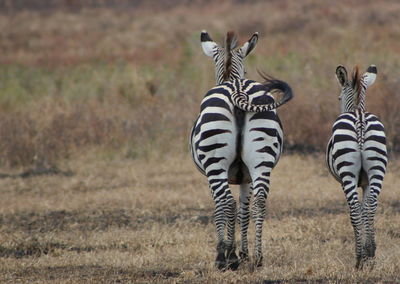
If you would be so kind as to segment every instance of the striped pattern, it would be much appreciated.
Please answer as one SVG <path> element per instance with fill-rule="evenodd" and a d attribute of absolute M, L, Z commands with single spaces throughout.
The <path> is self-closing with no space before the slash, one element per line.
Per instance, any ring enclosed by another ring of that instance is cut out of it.
<path fill-rule="evenodd" d="M 365 111 L 365 95 L 367 87 L 373 83 L 377 73 L 376 66 L 370 66 L 363 76 L 359 75 L 358 66 L 354 70 L 350 81 L 347 77 L 347 70 L 342 66 L 338 66 L 336 74 L 342 88 L 340 96 L 341 106 L 341 113 L 333 125 L 331 137 L 327 147 L 326 158 L 327 165 L 331 173 L 341 184 L 350 209 L 350 218 L 355 232 L 356 250 L 356 267 L 361 269 L 366 261 L 373 263 L 376 247 L 374 229 L 374 218 L 377 207 L 377 199 L 381 189 L 386 170 L 387 162 L 386 139 L 383 125 L 376 116 Z M 360 202 L 357 190 L 358 186 L 363 189 L 363 196 Z"/>
<path fill-rule="evenodd" d="M 235 223 L 237 219 L 241 227 L 241 239 L 240 256 L 244 259 L 248 258 L 248 249 L 247 232 L 250 219 L 250 195 L 254 195 L 252 214 L 255 224 L 256 231 L 255 258 L 256 264 L 261 264 L 262 257 L 261 246 L 262 227 L 265 216 L 265 206 L 270 184 L 270 174 L 272 169 L 278 161 L 282 151 L 283 134 L 281 124 L 274 108 L 288 101 L 293 96 L 290 87 L 284 82 L 267 77 L 264 85 L 251 80 L 243 79 L 244 74 L 243 59 L 254 47 L 258 35 L 254 34 L 252 38 L 241 47 L 237 49 L 237 41 L 232 33 L 228 33 L 225 48 L 221 48 L 213 42 L 207 33 L 203 32 L 201 38 L 204 52 L 215 60 L 217 86 L 208 91 L 201 103 L 199 116 L 195 122 L 190 137 L 190 145 L 192 157 L 197 167 L 207 178 L 215 204 L 215 222 L 218 240 L 216 264 L 219 269 L 236 269 L 240 263 L 235 252 Z M 239 211 L 237 215 L 237 206 L 230 189 L 229 184 L 240 184 Z M 270 93 L 277 91 L 283 93 L 283 97 L 277 104 Z M 240 107 L 233 99 L 235 94 L 243 99 Z M 250 108 L 256 111 L 268 109 L 270 111 L 254 112 L 244 111 Z M 228 236 L 225 241 L 225 230 Z"/>

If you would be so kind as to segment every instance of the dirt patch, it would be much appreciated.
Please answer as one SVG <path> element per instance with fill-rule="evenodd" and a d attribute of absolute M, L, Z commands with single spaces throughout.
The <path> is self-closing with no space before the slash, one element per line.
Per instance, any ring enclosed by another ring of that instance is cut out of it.
<path fill-rule="evenodd" d="M 105 231 L 114 228 L 128 228 L 137 229 L 141 227 L 145 224 L 151 225 L 156 223 L 161 224 L 174 224 L 183 221 L 187 221 L 206 225 L 212 221 L 212 212 L 207 212 L 201 209 L 197 210 L 192 209 L 184 211 L 180 214 L 169 212 L 164 215 L 137 214 L 134 210 L 117 210 L 80 211 L 52 211 L 44 213 L 30 212 L 11 214 L 0 216 L 0 231 L 11 232 L 18 230 L 28 233 L 42 233 L 58 231 L 68 231 L 72 230 L 77 231 Z"/>
<path fill-rule="evenodd" d="M 0 245 L 0 257 L 12 257 L 19 258 L 32 256 L 36 257 L 40 257 L 42 255 L 46 255 L 50 253 L 59 248 L 64 249 L 67 247 L 65 244 L 54 242 L 40 242 L 35 239 L 31 240 L 28 240 L 24 242 L 20 242 L 16 243 L 11 247 L 7 247 Z"/>
<path fill-rule="evenodd" d="M 62 266 L 54 267 L 32 268 L 32 267 L 24 269 L 14 275 L 14 280 L 19 278 L 27 280 L 55 280 L 57 279 L 72 280 L 76 283 L 85 283 L 89 282 L 104 283 L 104 279 L 108 283 L 123 283 L 140 280 L 145 281 L 166 280 L 178 277 L 181 273 L 180 271 L 167 270 L 163 269 L 157 270 L 153 270 L 149 269 L 145 270 L 137 270 L 136 268 L 126 269 L 105 266 L 91 265 L 80 265 L 76 266 Z"/>
<path fill-rule="evenodd" d="M 54 211 L 43 213 L 29 212 L 25 213 L 11 214 L 0 216 L 0 222 L 1 230 L 8 232 L 18 230 L 30 233 L 33 232 L 43 233 L 53 231 L 64 231 L 68 230 L 89 231 L 103 231 L 113 227 L 126 227 L 133 226 L 133 212 L 126 210 L 110 210 L 88 211 L 68 211 L 62 210 L 60 211 Z"/>

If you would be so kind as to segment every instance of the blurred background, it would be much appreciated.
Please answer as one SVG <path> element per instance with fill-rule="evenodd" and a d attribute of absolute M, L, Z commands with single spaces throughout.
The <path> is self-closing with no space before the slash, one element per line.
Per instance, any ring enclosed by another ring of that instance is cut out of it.
<path fill-rule="evenodd" d="M 314 0 L 296 1 L 264 1 L 238 0 L 226 1 L 190 0 L 159 1 L 97 0 L 0 0 L 0 167 L 7 168 L 53 166 L 60 162 L 88 153 L 101 157 L 132 159 L 169 156 L 188 152 L 188 137 L 191 126 L 197 115 L 202 97 L 214 84 L 214 66 L 212 60 L 204 55 L 200 46 L 200 31 L 206 29 L 216 42 L 222 42 L 227 30 L 235 30 L 242 44 L 256 31 L 261 35 L 256 49 L 246 60 L 247 78 L 261 80 L 256 70 L 263 71 L 290 84 L 296 96 L 292 101 L 278 110 L 285 132 L 285 151 L 307 153 L 323 152 L 330 135 L 331 126 L 339 111 L 338 97 L 339 87 L 334 74 L 337 65 L 344 64 L 349 72 L 357 63 L 363 71 L 372 63 L 378 66 L 377 82 L 367 90 L 367 110 L 376 114 L 382 119 L 387 130 L 388 144 L 392 156 L 399 150 L 400 132 L 400 75 L 400 31 L 399 27 L 400 1 L 318 1 Z"/>

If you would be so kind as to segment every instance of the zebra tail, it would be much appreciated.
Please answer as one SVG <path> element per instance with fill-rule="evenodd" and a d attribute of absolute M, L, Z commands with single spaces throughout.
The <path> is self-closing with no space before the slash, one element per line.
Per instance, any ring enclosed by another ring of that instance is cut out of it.
<path fill-rule="evenodd" d="M 282 98 L 277 102 L 275 103 L 277 104 L 276 108 L 286 103 L 292 99 L 294 95 L 292 90 L 288 83 L 285 82 L 277 79 L 265 73 L 258 70 L 259 75 L 265 80 L 263 84 L 266 88 L 267 92 L 270 92 L 276 89 L 282 92 L 283 94 Z"/>
<path fill-rule="evenodd" d="M 261 112 L 270 111 L 276 109 L 287 102 L 292 99 L 293 93 L 291 87 L 285 82 L 274 78 L 263 73 L 259 72 L 265 81 L 263 84 L 265 88 L 266 93 L 273 93 L 278 92 L 284 94 L 279 100 L 272 103 L 261 105 L 257 104 L 257 105 L 249 103 L 248 99 L 246 94 L 240 91 L 234 92 L 231 97 L 233 102 L 235 106 L 242 110 L 249 112 Z"/>

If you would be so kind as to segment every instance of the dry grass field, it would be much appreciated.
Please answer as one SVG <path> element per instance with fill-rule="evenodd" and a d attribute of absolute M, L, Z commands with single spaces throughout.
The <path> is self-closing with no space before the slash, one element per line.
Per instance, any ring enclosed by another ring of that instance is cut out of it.
<path fill-rule="evenodd" d="M 139 1 L 121 0 L 5 0 L 0 2 L 0 283 L 266 283 L 326 282 L 341 283 L 400 283 L 400 161 L 396 160 L 400 149 L 400 58 L 400 30 L 398 26 L 400 2 L 391 0 L 373 1 L 343 0 L 338 1 L 292 0 L 273 1 L 239 0 L 210 1 L 206 0 Z M 215 248 L 215 230 L 212 217 L 213 204 L 205 178 L 198 173 L 190 159 L 187 144 L 188 135 L 203 96 L 214 84 L 214 65 L 201 51 L 199 37 L 201 29 L 207 29 L 216 41 L 221 42 L 227 30 L 235 29 L 242 43 L 258 30 L 260 39 L 255 51 L 246 59 L 247 78 L 258 80 L 257 69 L 288 82 L 295 93 L 294 99 L 278 110 L 285 132 L 285 152 L 273 174 L 264 235 L 264 266 L 258 270 L 245 263 L 236 271 L 219 272 L 214 268 Z M 351 68 L 358 63 L 363 70 L 372 63 L 378 66 L 378 76 L 375 84 L 367 91 L 367 109 L 380 116 L 386 128 L 391 158 L 376 217 L 377 256 L 375 270 L 356 271 L 353 233 L 343 192 L 325 168 L 323 154 L 332 123 L 339 111 L 337 100 L 340 91 L 333 73 L 339 63 Z"/>
<path fill-rule="evenodd" d="M 377 253 L 375 269 L 358 271 L 353 268 L 355 263 L 353 233 L 343 192 L 324 167 L 322 156 L 312 157 L 295 155 L 283 157 L 273 174 L 271 193 L 268 202 L 268 214 L 264 231 L 263 243 L 265 254 L 264 267 L 255 270 L 248 264 L 243 264 L 238 271 L 220 272 L 214 268 L 215 248 L 215 229 L 212 221 L 213 203 L 205 180 L 197 171 L 187 156 L 178 155 L 161 160 L 155 159 L 102 159 L 91 160 L 90 155 L 75 159 L 63 166 L 73 169 L 74 174 L 68 177 L 54 176 L 0 179 L 0 277 L 2 283 L 183 283 L 287 283 L 311 281 L 317 283 L 339 282 L 344 283 L 394 283 L 400 281 L 400 204 L 398 199 L 400 188 L 397 176 L 400 166 L 399 162 L 392 162 L 384 184 L 376 220 Z"/>

